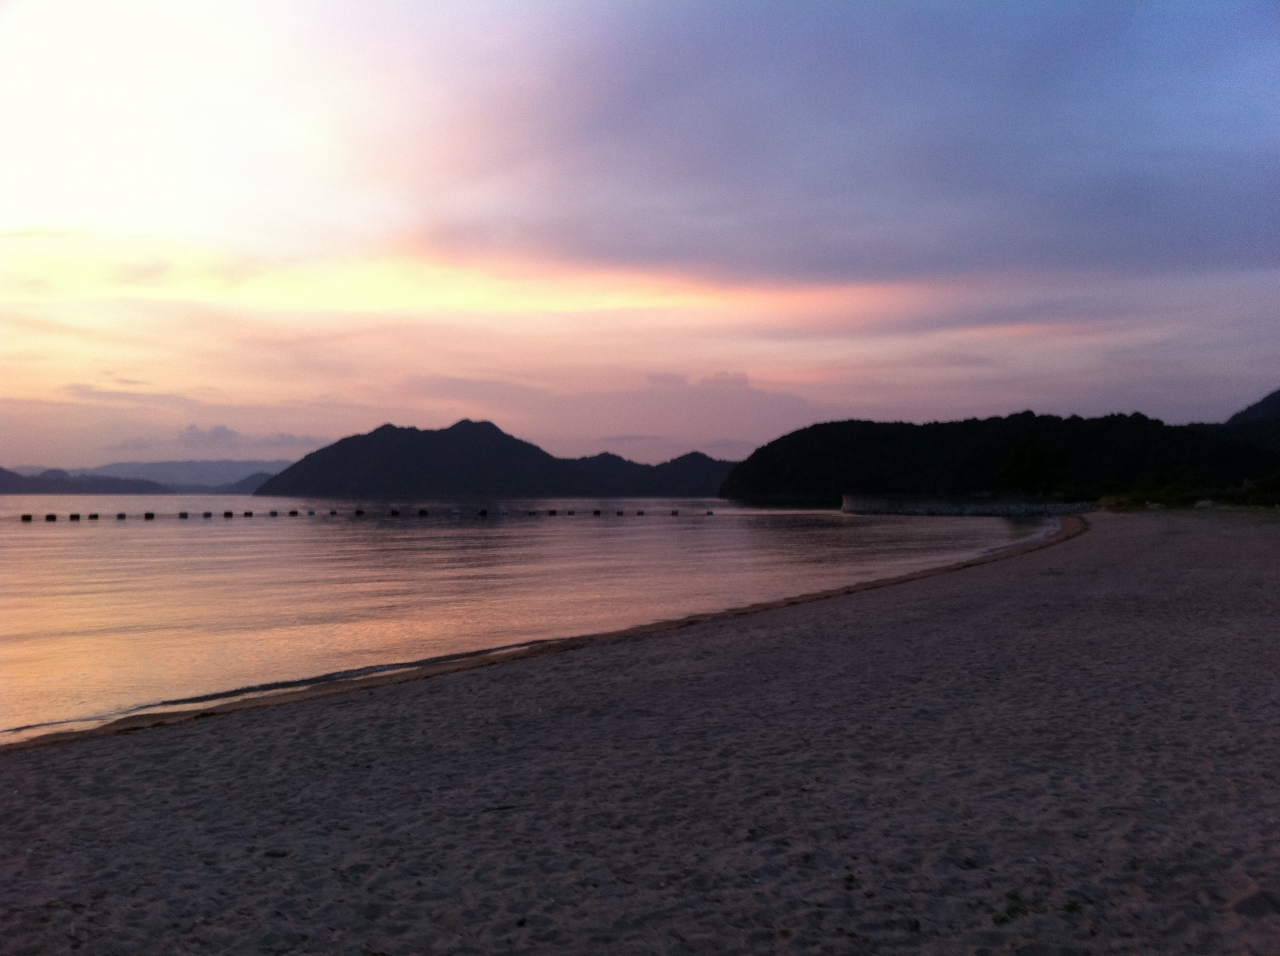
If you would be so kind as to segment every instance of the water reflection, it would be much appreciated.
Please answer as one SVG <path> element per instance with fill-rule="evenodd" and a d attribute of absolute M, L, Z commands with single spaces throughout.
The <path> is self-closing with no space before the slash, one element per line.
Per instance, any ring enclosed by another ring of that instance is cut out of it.
<path fill-rule="evenodd" d="M 368 505 L 358 520 L 347 503 L 228 498 L 8 497 L 0 500 L 0 729 L 105 718 L 146 703 L 390 662 L 412 660 L 536 639 L 598 632 L 849 584 L 959 559 L 1045 531 L 1046 523 L 990 518 L 870 518 L 828 513 L 774 513 L 728 508 L 721 501 L 492 502 L 487 520 L 440 502 L 403 505 L 400 518 L 388 517 L 389 505 Z M 127 512 L 126 521 L 19 523 L 19 513 Z M 147 510 L 157 513 L 154 521 L 132 520 Z"/>

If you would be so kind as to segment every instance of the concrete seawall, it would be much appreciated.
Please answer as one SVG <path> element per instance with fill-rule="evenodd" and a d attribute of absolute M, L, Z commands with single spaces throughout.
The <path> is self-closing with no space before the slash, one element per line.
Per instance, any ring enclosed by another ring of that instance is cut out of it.
<path fill-rule="evenodd" d="M 843 497 L 842 511 L 846 513 L 874 515 L 967 516 L 1035 517 L 1074 515 L 1086 513 L 1093 508 L 1093 501 L 1065 501 L 1053 499 L 981 497 L 970 496 L 856 495 L 846 493 Z"/>

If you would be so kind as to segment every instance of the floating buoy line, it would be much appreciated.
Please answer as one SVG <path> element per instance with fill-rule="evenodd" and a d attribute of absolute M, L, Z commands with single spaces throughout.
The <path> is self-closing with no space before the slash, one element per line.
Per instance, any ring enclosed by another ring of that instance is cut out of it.
<path fill-rule="evenodd" d="M 369 514 L 362 508 L 357 508 L 345 514 L 336 509 L 329 509 L 326 517 L 379 518 L 400 518 L 406 509 L 390 508 L 384 512 Z M 469 510 L 453 507 L 447 513 L 442 509 L 437 516 L 473 518 L 488 518 L 490 509 L 484 508 Z M 524 517 L 557 517 L 562 513 L 559 509 L 534 510 L 524 509 Z M 69 513 L 66 517 L 69 522 L 80 522 L 84 517 L 89 521 L 100 521 L 100 513 Z M 173 517 L 179 520 L 190 520 L 191 512 L 181 511 L 173 515 L 159 514 L 161 519 Z M 157 513 L 148 511 L 134 516 L 146 521 L 157 521 Z M 55 523 L 60 519 L 57 513 L 48 513 L 43 516 L 44 523 Z M 33 523 L 37 517 L 32 513 L 25 513 L 20 515 L 21 523 Z M 432 517 L 431 509 L 417 508 L 416 515 L 421 518 Z M 282 514 L 277 510 L 271 510 L 264 515 L 259 512 L 258 517 L 279 518 Z M 303 516 L 300 509 L 287 510 L 288 518 L 297 518 Z M 212 520 L 216 514 L 212 511 L 202 511 L 199 516 L 205 520 Z M 227 520 L 237 517 L 234 511 L 227 510 L 222 512 L 222 519 Z M 126 521 L 130 516 L 124 512 L 115 513 L 115 521 Z M 504 508 L 497 511 L 498 517 L 509 518 L 512 512 Z M 256 512 L 246 509 L 241 516 L 246 519 L 253 519 Z M 314 509 L 306 509 L 305 517 L 316 517 L 318 512 Z M 646 513 L 643 508 L 630 513 L 636 517 L 644 517 Z M 602 509 L 594 509 L 590 512 L 593 517 L 603 517 Z M 576 516 L 576 508 L 562 511 L 565 516 Z M 615 517 L 626 517 L 628 512 L 620 509 L 615 511 Z M 679 517 L 681 513 L 679 509 L 671 509 L 670 517 Z M 714 516 L 714 510 L 705 510 L 705 517 Z"/>

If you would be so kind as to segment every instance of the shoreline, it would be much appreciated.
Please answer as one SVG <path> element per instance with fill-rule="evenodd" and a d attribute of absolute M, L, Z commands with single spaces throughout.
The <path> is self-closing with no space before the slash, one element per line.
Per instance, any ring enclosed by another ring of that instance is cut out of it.
<path fill-rule="evenodd" d="M 923 574 L 897 588 L 869 582 L 850 595 L 695 623 L 672 641 L 662 632 L 512 660 L 506 665 L 178 724 L 158 733 L 120 733 L 70 747 L 41 746 L 3 755 L 6 825 L 0 832 L 0 946 L 3 956 L 204 953 L 588 956 L 738 956 L 745 953 L 1020 956 L 1194 952 L 1270 956 L 1280 938 L 1280 719 L 1280 525 L 1271 514 L 1093 514 L 1087 534 L 1007 560 L 987 554 L 960 573 Z"/>
<path fill-rule="evenodd" d="M 958 562 L 899 575 L 752 604 L 643 624 L 613 631 L 554 638 L 459 653 L 402 664 L 373 665 L 381 671 L 363 676 L 326 679 L 324 675 L 284 682 L 291 687 L 256 693 L 253 688 L 230 689 L 204 698 L 236 697 L 210 706 L 182 707 L 127 715 L 90 728 L 48 733 L 0 745 L 0 755 L 124 734 L 242 712 L 263 709 L 412 682 L 512 661 L 575 650 L 594 644 L 618 641 L 638 636 L 672 632 L 703 623 L 731 619 L 926 579 L 1024 555 L 1070 540 L 1089 530 L 1089 521 L 1080 515 L 1058 516 L 1059 529 L 1049 535 Z"/>

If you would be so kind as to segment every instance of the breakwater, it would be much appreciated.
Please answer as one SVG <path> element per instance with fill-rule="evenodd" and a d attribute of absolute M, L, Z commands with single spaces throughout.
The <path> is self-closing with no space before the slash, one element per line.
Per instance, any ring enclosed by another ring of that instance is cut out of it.
<path fill-rule="evenodd" d="M 841 511 L 852 514 L 881 515 L 1008 517 L 1052 517 L 1082 514 L 1092 510 L 1094 503 L 1090 501 L 1067 501 L 1055 499 L 971 496 L 879 495 L 845 494 Z"/>

